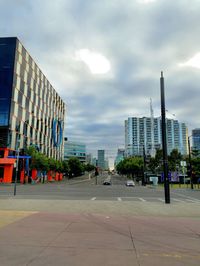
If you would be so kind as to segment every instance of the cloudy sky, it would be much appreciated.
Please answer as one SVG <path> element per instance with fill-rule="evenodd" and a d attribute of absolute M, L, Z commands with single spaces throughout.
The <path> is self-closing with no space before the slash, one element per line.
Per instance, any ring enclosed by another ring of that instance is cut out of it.
<path fill-rule="evenodd" d="M 133 0 L 129 1 L 119 0 L 58 0 L 54 1 L 44 0 L 0 0 L 0 36 L 17 36 L 66 103 L 67 109 L 65 134 L 69 140 L 80 141 L 86 143 L 88 152 L 95 154 L 97 149 L 105 149 L 108 157 L 111 158 L 116 155 L 117 148 L 124 146 L 124 120 L 131 116 L 150 116 L 150 98 L 152 98 L 155 117 L 160 115 L 160 71 L 164 71 L 167 116 L 186 123 L 190 130 L 196 127 L 200 127 L 200 113 L 199 109 L 200 95 L 200 0 Z"/>

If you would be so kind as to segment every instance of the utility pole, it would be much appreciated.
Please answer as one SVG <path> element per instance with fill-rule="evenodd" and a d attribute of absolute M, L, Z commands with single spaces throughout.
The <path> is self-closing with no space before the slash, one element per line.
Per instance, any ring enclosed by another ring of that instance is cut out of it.
<path fill-rule="evenodd" d="M 161 72 L 160 83 L 161 101 L 161 108 L 162 126 L 162 141 L 163 155 L 163 159 L 164 177 L 164 183 L 165 199 L 165 203 L 169 204 L 170 202 L 170 189 L 169 185 L 168 168 L 168 163 L 167 150 L 166 131 L 166 123 L 165 104 L 165 96 L 164 85 L 164 81 L 163 72 Z"/>

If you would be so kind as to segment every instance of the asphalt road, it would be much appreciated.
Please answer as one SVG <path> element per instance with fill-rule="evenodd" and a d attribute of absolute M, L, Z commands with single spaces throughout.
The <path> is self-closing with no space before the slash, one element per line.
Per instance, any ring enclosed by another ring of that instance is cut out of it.
<path fill-rule="evenodd" d="M 165 201 L 163 188 L 147 186 L 126 187 L 124 178 L 120 176 L 111 176 L 112 184 L 111 186 L 107 186 L 103 185 L 103 180 L 108 176 L 104 175 L 102 176 L 98 176 L 97 183 L 95 178 L 82 180 L 66 180 L 61 182 L 40 184 L 42 183 L 34 184 L 35 185 L 27 184 L 23 185 L 19 184 L 17 186 L 17 193 L 16 198 L 37 199 L 54 199 L 77 200 L 84 200 L 99 201 L 103 200 L 114 201 L 126 201 L 149 202 L 158 202 L 162 203 Z M 177 203 L 181 202 L 190 203 L 200 203 L 200 190 L 192 190 L 189 188 L 187 189 L 171 189 L 171 202 Z M 14 184 L 9 185 L 0 185 L 0 198 L 8 198 L 13 197 Z"/>

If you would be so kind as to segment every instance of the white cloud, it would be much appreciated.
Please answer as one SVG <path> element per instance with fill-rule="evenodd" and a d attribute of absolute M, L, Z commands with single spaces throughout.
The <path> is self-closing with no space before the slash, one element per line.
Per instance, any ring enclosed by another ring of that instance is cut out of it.
<path fill-rule="evenodd" d="M 139 3 L 143 4 L 147 4 L 157 1 L 155 0 L 138 0 Z"/>
<path fill-rule="evenodd" d="M 81 49 L 77 51 L 76 51 L 75 55 L 77 60 L 83 61 L 89 68 L 92 74 L 104 74 L 110 71 L 111 67 L 109 60 L 106 57 L 99 53 L 90 51 L 89 49 Z"/>
<path fill-rule="evenodd" d="M 182 67 L 186 66 L 189 66 L 197 68 L 200 68 L 200 52 L 196 54 L 193 56 L 193 57 L 184 63 L 180 63 L 179 66 L 184 66 Z"/>

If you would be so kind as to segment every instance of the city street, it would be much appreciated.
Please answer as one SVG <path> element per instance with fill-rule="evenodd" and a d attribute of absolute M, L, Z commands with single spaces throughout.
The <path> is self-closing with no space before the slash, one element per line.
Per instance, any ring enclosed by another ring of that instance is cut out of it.
<path fill-rule="evenodd" d="M 39 199 L 54 199 L 77 200 L 86 200 L 97 201 L 101 200 L 116 201 L 126 201 L 149 202 L 157 202 L 163 203 L 165 199 L 164 198 L 164 190 L 162 187 L 144 186 L 139 186 L 137 183 L 135 187 L 125 187 L 125 178 L 118 175 L 112 175 L 111 178 L 112 185 L 107 186 L 103 185 L 103 181 L 109 176 L 106 174 L 97 177 L 97 185 L 95 177 L 89 180 L 86 176 L 86 179 L 77 179 L 65 180 L 61 182 L 48 183 L 42 184 L 43 183 L 33 184 L 24 184 L 26 185 L 18 184 L 17 187 L 17 193 L 16 198 Z M 173 186 L 171 189 L 171 203 L 200 203 L 200 190 L 182 189 L 173 189 Z M 3 197 L 4 198 L 13 197 L 14 184 L 9 185 L 0 185 L 0 198 Z"/>

